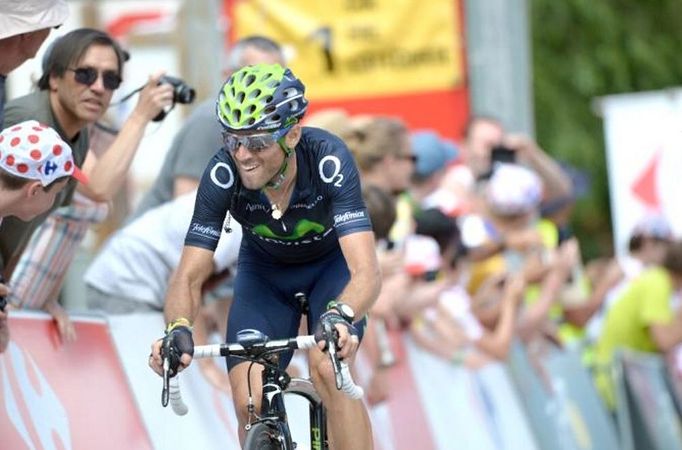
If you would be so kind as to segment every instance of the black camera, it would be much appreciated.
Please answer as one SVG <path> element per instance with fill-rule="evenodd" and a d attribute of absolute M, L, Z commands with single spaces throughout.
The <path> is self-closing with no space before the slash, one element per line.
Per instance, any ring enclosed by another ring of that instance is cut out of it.
<path fill-rule="evenodd" d="M 167 83 L 174 87 L 173 96 L 173 102 L 183 104 L 190 104 L 194 101 L 195 97 L 195 90 L 180 79 L 175 77 L 164 75 L 159 80 L 159 84 Z"/>
<path fill-rule="evenodd" d="M 0 296 L 0 311 L 4 312 L 7 305 L 7 300 L 5 296 Z M 0 277 L 0 283 L 1 283 L 5 284 L 5 280 L 3 276 L 1 274 Z"/>
<path fill-rule="evenodd" d="M 165 83 L 173 86 L 173 104 L 168 111 L 162 110 L 153 120 L 154 122 L 158 122 L 164 119 L 170 110 L 172 110 L 176 103 L 185 104 L 191 104 L 195 98 L 195 90 L 187 84 L 180 78 L 164 75 L 159 80 L 159 85 Z"/>
<path fill-rule="evenodd" d="M 491 163 L 516 163 L 516 151 L 508 148 L 502 145 L 497 145 L 492 148 L 491 153 Z"/>

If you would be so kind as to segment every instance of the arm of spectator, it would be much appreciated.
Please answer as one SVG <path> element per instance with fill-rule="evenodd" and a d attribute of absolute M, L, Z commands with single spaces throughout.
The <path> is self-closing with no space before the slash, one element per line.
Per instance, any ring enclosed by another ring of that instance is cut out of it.
<path fill-rule="evenodd" d="M 452 360 L 453 355 L 459 348 L 452 349 L 452 346 L 446 344 L 444 340 L 434 336 L 427 331 L 426 326 L 423 321 L 414 321 L 410 327 L 410 332 L 415 342 L 420 346 L 431 353 L 448 361 Z"/>
<path fill-rule="evenodd" d="M 671 350 L 682 341 L 682 321 L 678 315 L 670 324 L 651 324 L 649 330 L 651 337 L 658 348 L 662 353 L 666 353 Z"/>
<path fill-rule="evenodd" d="M 449 283 L 447 280 L 439 280 L 428 282 L 419 280 L 413 282 L 408 286 L 407 290 L 401 297 L 402 301 L 395 303 L 395 312 L 400 317 L 409 320 L 419 313 L 425 308 L 436 304 L 442 292 L 448 287 Z"/>
<path fill-rule="evenodd" d="M 558 293 L 570 274 L 571 269 L 575 263 L 578 253 L 577 240 L 571 239 L 560 246 L 557 252 L 557 256 L 552 263 L 548 272 L 542 281 L 541 286 L 540 295 L 537 301 L 526 309 L 520 318 L 519 327 L 519 334 L 525 342 L 537 331 L 542 329 L 543 322 L 547 321 L 549 310 L 558 298 Z"/>
<path fill-rule="evenodd" d="M 177 176 L 174 181 L 174 189 L 173 194 L 175 199 L 176 198 L 182 195 L 190 192 L 197 189 L 199 185 L 199 179 L 192 178 L 187 176 Z"/>
<path fill-rule="evenodd" d="M 47 301 L 43 307 L 44 310 L 52 316 L 56 324 L 62 343 L 75 341 L 77 337 L 74 325 L 69 316 L 68 312 L 54 299 Z"/>
<path fill-rule="evenodd" d="M 88 187 L 79 187 L 85 195 L 96 201 L 111 201 L 126 179 L 126 174 L 129 169 L 143 136 L 147 125 L 162 109 L 168 107 L 172 104 L 173 88 L 169 83 L 157 84 L 161 74 L 155 74 L 150 77 L 146 86 L 140 91 L 137 105 L 126 121 L 112 144 L 100 158 L 96 157 L 93 152 L 88 152 L 88 158 L 93 160 L 89 163 L 84 165 L 84 171 L 89 179 Z"/>
<path fill-rule="evenodd" d="M 610 262 L 605 274 L 603 277 L 599 278 L 598 282 L 592 291 L 584 305 L 572 308 L 566 309 L 564 314 L 566 319 L 572 324 L 579 327 L 584 327 L 591 318 L 601 307 L 609 291 L 615 287 L 624 277 L 624 273 L 615 259 Z"/>
<path fill-rule="evenodd" d="M 505 360 L 510 348 L 516 325 L 516 318 L 518 307 L 523 298 L 524 291 L 526 286 L 524 278 L 522 274 L 517 274 L 507 279 L 505 283 L 501 305 L 501 312 L 495 328 L 492 332 L 485 331 L 475 343 L 479 349 L 499 360 Z"/>
<path fill-rule="evenodd" d="M 385 321 L 390 328 L 397 326 L 398 322 L 395 305 L 404 301 L 410 283 L 409 276 L 404 273 L 397 273 L 392 275 L 382 276 L 382 286 L 378 297 L 376 301 L 372 306 L 370 312 L 371 316 Z"/>
<path fill-rule="evenodd" d="M 528 137 L 523 135 L 510 135 L 505 138 L 504 144 L 509 148 L 515 149 L 520 159 L 536 171 L 538 175 L 542 178 L 545 191 L 544 201 L 554 200 L 567 197 L 572 195 L 573 186 L 569 176 L 564 172 L 556 161 L 539 147 L 535 141 Z"/>

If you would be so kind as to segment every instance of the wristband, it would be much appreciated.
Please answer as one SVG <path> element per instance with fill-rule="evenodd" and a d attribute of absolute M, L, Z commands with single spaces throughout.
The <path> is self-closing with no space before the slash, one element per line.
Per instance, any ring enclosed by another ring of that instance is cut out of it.
<path fill-rule="evenodd" d="M 180 317 L 180 318 L 174 320 L 167 325 L 165 331 L 166 334 L 173 330 L 174 329 L 181 326 L 186 327 L 191 330 L 191 323 L 188 319 L 184 317 Z"/>

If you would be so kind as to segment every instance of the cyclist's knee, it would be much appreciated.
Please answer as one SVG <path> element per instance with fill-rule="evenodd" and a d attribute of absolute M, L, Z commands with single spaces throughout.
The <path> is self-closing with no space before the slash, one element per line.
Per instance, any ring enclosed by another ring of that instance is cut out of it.
<path fill-rule="evenodd" d="M 248 416 L 249 388 L 247 377 L 248 364 L 241 364 L 232 368 L 229 373 L 232 390 L 233 403 L 238 420 L 242 423 L 246 423 Z M 253 368 L 251 376 L 251 385 L 252 399 L 256 412 L 260 411 L 260 391 L 261 393 L 260 371 Z M 255 377 L 254 372 L 257 374 Z"/>
<path fill-rule="evenodd" d="M 328 386 L 335 385 L 335 374 L 330 360 L 326 356 L 322 358 L 311 358 L 310 371 L 311 379 L 316 386 Z"/>

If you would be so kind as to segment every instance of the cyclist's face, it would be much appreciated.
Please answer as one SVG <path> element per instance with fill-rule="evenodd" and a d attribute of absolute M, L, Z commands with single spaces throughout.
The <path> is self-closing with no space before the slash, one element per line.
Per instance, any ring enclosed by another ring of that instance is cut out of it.
<path fill-rule="evenodd" d="M 283 163 L 285 156 L 277 141 L 277 136 L 258 134 L 252 135 L 225 135 L 224 140 L 227 147 L 236 163 L 242 183 L 248 189 L 255 190 L 262 189 L 279 171 Z M 294 148 L 300 136 L 300 125 L 295 125 L 284 138 L 289 148 Z"/>

